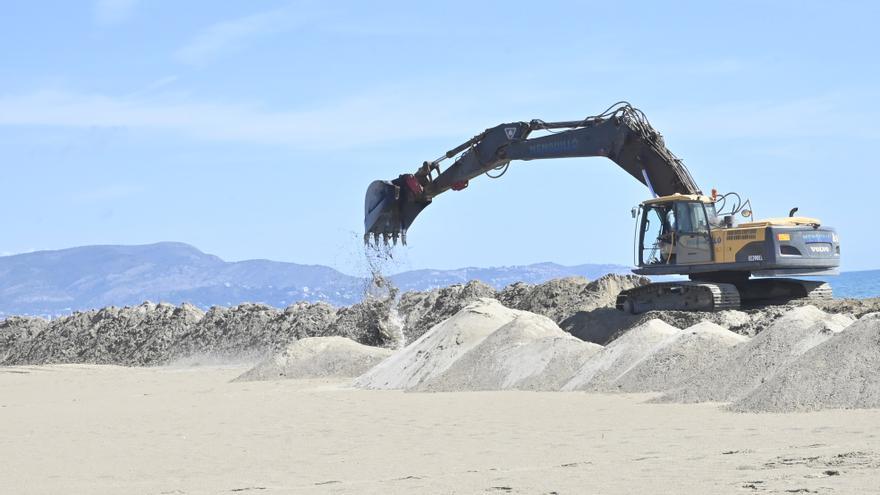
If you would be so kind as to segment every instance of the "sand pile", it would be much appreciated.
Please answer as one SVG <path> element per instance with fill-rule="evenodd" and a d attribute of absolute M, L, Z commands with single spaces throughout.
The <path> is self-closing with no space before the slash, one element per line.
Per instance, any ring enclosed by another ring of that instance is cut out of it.
<path fill-rule="evenodd" d="M 388 299 L 370 299 L 348 307 L 338 309 L 337 316 L 322 334 L 345 336 L 355 341 L 366 345 L 395 347 L 398 339 L 389 319 L 393 306 L 393 301 Z"/>
<path fill-rule="evenodd" d="M 244 304 L 234 307 L 212 307 L 197 324 L 190 326 L 187 332 L 175 338 L 175 345 L 170 351 L 176 358 L 202 354 L 214 356 L 230 356 L 262 350 L 259 345 L 262 340 L 268 337 L 269 341 L 267 347 L 273 349 L 281 345 L 277 336 L 267 330 L 273 327 L 272 323 L 280 313 L 277 309 L 261 304 Z"/>
<path fill-rule="evenodd" d="M 413 389 L 419 391 L 505 390 L 510 389 L 533 390 L 557 390 L 594 355 L 601 350 L 601 346 L 582 341 L 563 331 L 549 318 L 531 313 L 518 311 L 513 320 L 497 329 L 451 364 L 445 371 L 425 380 Z"/>
<path fill-rule="evenodd" d="M 530 286 L 526 284 L 514 284 L 501 291 L 498 298 L 505 306 L 526 311 L 545 316 L 555 321 L 561 321 L 568 314 L 573 314 L 582 302 L 582 293 L 589 283 L 588 279 L 581 277 L 568 277 L 548 281 L 538 285 Z"/>
<path fill-rule="evenodd" d="M 617 379 L 609 387 L 621 392 L 657 392 L 672 389 L 691 376 L 700 374 L 730 353 L 732 348 L 749 340 L 746 336 L 739 335 L 711 322 L 702 322 L 674 334 L 669 337 Z"/>
<path fill-rule="evenodd" d="M 707 321 L 739 334 L 747 336 L 754 336 L 770 326 L 773 322 L 789 311 L 801 305 L 791 304 L 783 306 L 772 306 L 759 309 L 741 310 L 730 310 L 715 312 L 655 311 L 637 315 L 631 315 L 612 308 L 600 308 L 589 311 L 580 311 L 560 323 L 561 328 L 584 340 L 605 345 L 629 329 L 652 319 L 659 319 L 677 328 L 686 328 Z"/>
<path fill-rule="evenodd" d="M 865 315 L 877 312 L 880 312 L 880 298 L 867 298 L 863 299 L 836 299 L 816 301 L 815 305 L 826 312 L 835 313 L 851 314 L 859 318 Z"/>
<path fill-rule="evenodd" d="M 670 337 L 682 331 L 659 320 L 653 319 L 631 329 L 612 342 L 588 362 L 563 386 L 563 390 L 614 390 L 613 384 L 638 363 L 653 352 Z"/>
<path fill-rule="evenodd" d="M 192 328 L 205 314 L 191 304 L 178 307 L 166 304 L 143 303 L 137 306 L 124 308 L 110 307 L 95 311 L 80 312 L 49 322 L 44 330 L 28 339 L 20 341 L 8 354 L 3 364 L 84 363 L 141 365 L 152 363 L 167 357 L 176 342 Z"/>
<path fill-rule="evenodd" d="M 307 378 L 344 377 L 355 378 L 378 364 L 392 353 L 391 350 L 363 345 L 343 337 L 307 337 L 290 344 L 281 352 L 277 353 L 240 376 L 234 381 L 248 381 Z"/>
<path fill-rule="evenodd" d="M 12 357 L 21 353 L 21 349 L 37 335 L 44 331 L 48 327 L 49 322 L 41 318 L 29 317 L 18 317 L 14 316 L 0 321 L 0 364 L 4 363 Z"/>
<path fill-rule="evenodd" d="M 712 366 L 682 383 L 681 387 L 666 394 L 658 400 L 676 402 L 728 401 L 744 396 L 773 376 L 776 372 L 794 361 L 810 349 L 823 342 L 850 324 L 854 320 L 846 315 L 834 315 L 826 313 L 813 306 L 804 306 L 792 309 L 751 340 L 735 348 L 725 357 Z"/>
<path fill-rule="evenodd" d="M 336 317 L 336 309 L 325 303 L 300 303 L 289 307 L 282 311 L 263 304 L 244 304 L 230 308 L 224 307 L 212 307 L 198 323 L 190 327 L 189 332 L 177 339 L 171 349 L 172 357 L 177 358 L 205 355 L 215 358 L 235 358 L 245 356 L 258 356 L 283 349 L 287 344 L 300 338 L 327 334 Z"/>
<path fill-rule="evenodd" d="M 824 342 L 812 348 L 774 376 L 770 378 L 742 399 L 732 404 L 731 409 L 746 412 L 781 412 L 815 410 L 829 408 L 880 408 L 880 313 L 873 313 L 864 316 Z"/>
<path fill-rule="evenodd" d="M 613 308 L 618 291 L 646 283 L 642 277 L 609 275 L 592 282 L 582 278 L 559 279 L 536 285 L 513 284 L 500 291 L 478 281 L 431 291 L 406 293 L 397 301 L 395 288 L 379 283 L 363 302 L 340 310 L 324 303 L 299 303 L 282 310 L 259 304 L 245 304 L 228 308 L 213 307 L 206 313 L 191 305 L 143 304 L 138 306 L 82 312 L 51 321 L 15 317 L 0 321 L 0 364 L 87 363 L 131 365 L 156 365 L 189 360 L 259 358 L 286 351 L 273 366 L 292 366 L 298 351 L 287 346 L 303 338 L 341 336 L 365 345 L 396 348 L 403 342 L 416 342 L 359 378 L 359 385 L 369 388 L 394 388 L 416 390 L 493 390 L 500 389 L 636 391 L 670 391 L 662 400 L 691 402 L 735 400 L 742 397 L 853 320 L 849 316 L 827 314 L 815 308 L 792 305 L 716 313 L 660 312 L 629 316 Z M 821 303 L 835 311 L 863 312 L 874 307 L 872 302 L 831 301 Z M 327 351 L 342 367 L 346 352 Z M 758 337 L 742 343 L 728 331 Z M 571 338 L 566 332 L 589 342 L 608 346 L 603 348 Z M 509 307 L 483 299 L 497 296 Z"/>
<path fill-rule="evenodd" d="M 97 364 L 144 365 L 162 364 L 194 356 L 232 357 L 244 355 L 260 355 L 282 349 L 289 343 L 304 337 L 326 335 L 333 331 L 343 336 L 364 336 L 359 328 L 330 327 L 336 320 L 336 309 L 324 303 L 298 303 L 282 311 L 264 305 L 246 304 L 230 308 L 214 307 L 206 313 L 188 303 L 177 307 L 167 304 L 145 303 L 137 306 L 120 308 L 110 307 L 94 311 L 80 312 L 51 321 L 29 318 L 10 318 L 0 323 L 0 364 L 93 363 Z"/>
<path fill-rule="evenodd" d="M 499 293 L 498 298 L 505 306 L 543 315 L 558 323 L 563 321 L 579 312 L 614 306 L 619 291 L 646 284 L 650 281 L 646 278 L 633 275 L 609 274 L 591 282 L 582 277 L 572 277 L 552 280 L 533 286 L 520 283 L 510 285 Z"/>
<path fill-rule="evenodd" d="M 517 317 L 521 313 L 503 306 L 497 301 L 492 299 L 479 299 L 444 321 L 430 329 L 419 338 L 355 380 L 355 386 L 370 389 L 411 389 L 430 379 L 440 375 L 450 368 L 454 362 L 476 346 L 492 333 Z"/>
<path fill-rule="evenodd" d="M 406 342 L 413 342 L 435 325 L 452 316 L 471 303 L 482 298 L 496 298 L 496 292 L 493 288 L 480 281 L 471 281 L 464 285 L 453 285 L 448 287 L 422 292 L 407 292 L 402 295 L 398 304 L 397 310 L 403 323 Z"/>
<path fill-rule="evenodd" d="M 0 321 L 0 364 L 87 363 L 133 365 L 159 364 L 197 359 L 222 360 L 248 358 L 282 350 L 290 343 L 305 337 L 324 336 L 346 337 L 362 344 L 397 348 L 404 343 L 403 324 L 396 312 L 397 289 L 375 272 L 363 302 L 339 310 L 325 303 L 296 303 L 282 310 L 267 305 L 247 303 L 232 307 L 213 307 L 206 313 L 189 304 L 179 306 L 145 303 L 140 306 L 80 312 L 48 322 L 40 319 L 10 318 Z M 435 297 L 438 308 L 428 308 L 433 313 L 421 315 L 425 321 L 450 316 L 462 305 L 450 293 L 467 291 L 448 290 Z"/>

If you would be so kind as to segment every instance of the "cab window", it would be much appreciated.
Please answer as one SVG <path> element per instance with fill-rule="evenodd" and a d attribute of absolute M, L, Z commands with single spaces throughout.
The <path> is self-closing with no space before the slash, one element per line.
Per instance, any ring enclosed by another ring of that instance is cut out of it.
<path fill-rule="evenodd" d="M 709 233 L 709 224 L 703 204 L 698 202 L 677 202 L 674 207 L 676 220 L 676 231 L 680 233 Z"/>

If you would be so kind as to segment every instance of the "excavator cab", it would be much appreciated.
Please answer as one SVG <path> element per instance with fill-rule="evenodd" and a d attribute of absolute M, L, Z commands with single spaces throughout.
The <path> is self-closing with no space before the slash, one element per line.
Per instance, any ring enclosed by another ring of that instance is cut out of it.
<path fill-rule="evenodd" d="M 648 269 L 659 266 L 691 265 L 703 263 L 709 263 L 713 261 L 712 227 L 719 227 L 714 202 L 706 196 L 676 194 L 645 201 L 637 209 L 637 266 Z"/>

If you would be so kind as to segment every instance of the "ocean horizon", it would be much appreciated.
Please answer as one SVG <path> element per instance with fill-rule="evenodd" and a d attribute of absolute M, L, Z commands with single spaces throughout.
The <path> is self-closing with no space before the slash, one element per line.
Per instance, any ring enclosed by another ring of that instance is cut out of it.
<path fill-rule="evenodd" d="M 839 275 L 833 276 L 807 277 L 801 277 L 813 280 L 820 280 L 828 282 L 832 286 L 834 298 L 869 298 L 880 297 L 880 270 L 868 270 L 866 271 L 859 271 L 843 272 Z"/>

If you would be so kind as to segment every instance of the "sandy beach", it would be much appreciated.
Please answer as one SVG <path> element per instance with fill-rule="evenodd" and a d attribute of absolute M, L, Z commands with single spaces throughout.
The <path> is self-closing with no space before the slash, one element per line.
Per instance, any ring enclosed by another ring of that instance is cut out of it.
<path fill-rule="evenodd" d="M 293 380 L 230 383 L 249 366 L 131 368 L 87 365 L 14 366 L 0 369 L 0 479 L 5 493 L 160 494 L 276 493 L 880 493 L 880 410 L 829 410 L 809 413 L 744 414 L 721 411 L 717 404 L 645 404 L 646 394 L 553 393 L 511 391 L 487 392 L 413 393 L 352 389 L 343 381 Z"/>

